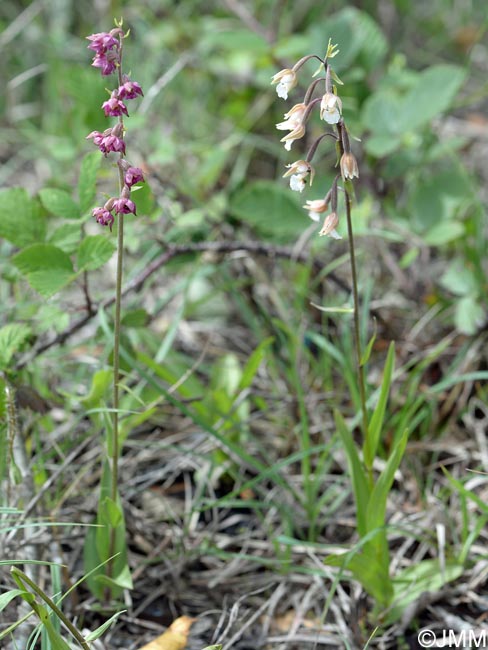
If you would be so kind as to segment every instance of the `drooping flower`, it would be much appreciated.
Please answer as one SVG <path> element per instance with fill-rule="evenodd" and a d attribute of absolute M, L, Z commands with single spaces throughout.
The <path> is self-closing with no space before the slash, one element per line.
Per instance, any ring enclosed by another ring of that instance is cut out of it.
<path fill-rule="evenodd" d="M 342 177 L 344 181 L 348 179 L 359 178 L 359 173 L 357 161 L 355 157 L 351 152 L 348 152 L 343 154 L 340 160 L 340 168 Z"/>
<path fill-rule="evenodd" d="M 288 112 L 284 114 L 285 121 L 275 125 L 278 130 L 290 130 L 290 133 L 280 140 L 285 143 L 285 149 L 289 151 L 291 150 L 292 143 L 296 140 L 302 138 L 305 133 L 305 127 L 302 121 L 307 110 L 307 106 L 302 103 L 293 106 Z"/>
<path fill-rule="evenodd" d="M 117 51 L 110 50 L 105 53 L 101 54 L 97 54 L 94 58 L 92 64 L 93 67 L 100 68 L 102 76 L 107 76 L 111 74 L 116 70 L 119 59 L 119 55 Z"/>
<path fill-rule="evenodd" d="M 274 75 L 272 78 L 271 84 L 277 84 L 276 89 L 277 95 L 282 98 L 286 100 L 288 97 L 288 92 L 296 86 L 297 82 L 297 76 L 294 70 L 290 69 L 283 69 Z"/>
<path fill-rule="evenodd" d="M 285 121 L 276 124 L 276 128 L 279 130 L 294 130 L 301 125 L 304 116 L 307 109 L 307 105 L 303 103 L 300 103 L 293 106 L 288 112 L 284 114 Z"/>
<path fill-rule="evenodd" d="M 308 216 L 314 221 L 319 221 L 320 217 L 319 215 L 327 210 L 329 203 L 324 199 L 317 199 L 315 200 L 308 200 L 305 206 L 303 206 L 308 212 Z"/>
<path fill-rule="evenodd" d="M 114 209 L 117 214 L 127 214 L 131 213 L 135 215 L 136 213 L 136 207 L 133 201 L 126 197 L 122 196 L 114 202 Z"/>
<path fill-rule="evenodd" d="M 125 172 L 124 181 L 128 188 L 131 188 L 135 184 L 140 182 L 144 182 L 144 178 L 143 173 L 141 169 L 136 167 L 129 167 Z"/>
<path fill-rule="evenodd" d="M 294 141 L 299 139 L 303 137 L 305 133 L 305 128 L 301 123 L 297 128 L 292 131 L 281 139 L 280 142 L 284 142 L 284 146 L 287 151 L 290 151 L 292 145 Z"/>
<path fill-rule="evenodd" d="M 97 207 L 92 211 L 92 215 L 100 225 L 105 226 L 109 226 L 111 230 L 114 221 L 114 217 L 110 211 L 104 207 Z"/>
<path fill-rule="evenodd" d="M 338 96 L 330 92 L 326 92 L 322 98 L 320 106 L 320 118 L 331 124 L 337 124 L 341 118 L 342 108 L 342 101 Z"/>
<path fill-rule="evenodd" d="M 143 92 L 141 87 L 139 83 L 131 80 L 125 74 L 123 78 L 124 83 L 118 88 L 118 97 L 121 99 L 135 99 L 139 95 L 143 96 Z"/>
<path fill-rule="evenodd" d="M 328 236 L 338 240 L 343 238 L 336 230 L 339 220 L 337 215 L 335 211 L 332 211 L 325 219 L 323 225 L 319 233 L 320 236 Z"/>
<path fill-rule="evenodd" d="M 99 55 L 104 54 L 108 50 L 119 47 L 119 42 L 112 33 L 103 32 L 99 33 L 96 33 L 86 37 L 91 42 L 88 48 L 94 51 Z"/>
<path fill-rule="evenodd" d="M 110 99 L 106 101 L 102 104 L 102 109 L 104 110 L 105 116 L 117 117 L 123 114 L 128 116 L 128 112 L 127 108 L 124 104 L 119 97 L 117 90 L 113 90 Z"/>
<path fill-rule="evenodd" d="M 284 178 L 290 176 L 290 187 L 292 190 L 302 192 L 306 185 L 308 175 L 310 175 L 310 185 L 312 185 L 315 171 L 311 164 L 309 162 L 302 160 L 298 160 L 291 164 L 287 165 L 288 171 L 283 176 Z"/>
<path fill-rule="evenodd" d="M 123 139 L 119 137 L 120 131 L 117 124 L 115 128 L 108 129 L 102 133 L 95 131 L 92 132 L 85 138 L 88 139 L 92 138 L 95 144 L 105 156 L 111 152 L 121 152 L 125 154 L 125 143 Z"/>

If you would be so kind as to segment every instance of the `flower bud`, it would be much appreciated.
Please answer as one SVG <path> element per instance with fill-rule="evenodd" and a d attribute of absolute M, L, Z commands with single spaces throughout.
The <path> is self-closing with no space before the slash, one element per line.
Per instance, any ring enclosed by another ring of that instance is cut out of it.
<path fill-rule="evenodd" d="M 327 236 L 331 237 L 335 239 L 342 239 L 341 235 L 335 230 L 338 224 L 339 220 L 336 212 L 331 212 L 325 219 L 322 228 L 319 232 L 319 236 Z"/>
<path fill-rule="evenodd" d="M 348 179 L 358 178 L 359 174 L 357 161 L 354 155 L 350 152 L 343 154 L 340 160 L 340 167 L 342 178 L 344 181 Z"/>

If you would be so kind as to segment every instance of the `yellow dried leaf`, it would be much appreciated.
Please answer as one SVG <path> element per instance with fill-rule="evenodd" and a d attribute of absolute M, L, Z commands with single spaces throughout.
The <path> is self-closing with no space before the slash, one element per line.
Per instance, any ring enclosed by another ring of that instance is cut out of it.
<path fill-rule="evenodd" d="M 186 616 L 182 616 L 175 620 L 164 633 L 149 643 L 139 649 L 140 650 L 184 650 L 186 645 L 190 628 L 195 619 Z"/>

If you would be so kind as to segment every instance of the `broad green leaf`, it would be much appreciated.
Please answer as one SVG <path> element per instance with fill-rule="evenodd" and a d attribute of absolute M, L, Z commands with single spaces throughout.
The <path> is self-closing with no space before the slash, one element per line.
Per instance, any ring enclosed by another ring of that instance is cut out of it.
<path fill-rule="evenodd" d="M 475 334 L 486 322 L 486 313 L 476 296 L 470 295 L 462 298 L 457 302 L 455 309 L 455 318 L 454 318 L 457 329 L 464 334 L 469 335 Z"/>
<path fill-rule="evenodd" d="M 372 531 L 385 525 L 385 519 L 387 498 L 393 483 L 395 473 L 397 470 L 404 454 L 408 438 L 408 430 L 405 430 L 392 452 L 383 470 L 377 480 L 374 486 L 369 499 L 366 516 L 366 523 L 368 532 Z"/>
<path fill-rule="evenodd" d="M 77 251 L 80 241 L 82 233 L 81 232 L 79 223 L 65 223 L 55 230 L 53 231 L 48 240 L 49 243 L 61 249 L 68 254 L 72 254 Z"/>
<path fill-rule="evenodd" d="M 96 185 L 97 173 L 101 163 L 102 157 L 98 151 L 94 151 L 85 155 L 81 164 L 78 185 L 78 194 L 80 206 L 80 211 L 83 216 L 93 205 L 96 194 Z"/>
<path fill-rule="evenodd" d="M 422 594 L 427 592 L 435 593 L 441 590 L 443 586 L 459 578 L 464 573 L 464 568 L 461 563 L 454 561 L 447 561 L 445 566 L 441 567 L 438 559 L 430 559 L 412 565 L 397 574 L 393 580 L 394 595 L 393 600 L 393 605 L 387 614 L 384 624 L 390 625 L 399 620 L 409 605 L 419 599 Z"/>
<path fill-rule="evenodd" d="M 30 335 L 31 331 L 27 325 L 18 323 L 12 323 L 7 325 L 6 325 L 0 329 L 0 370 L 5 370 L 10 362 L 13 355 L 17 352 L 24 342 Z"/>
<path fill-rule="evenodd" d="M 124 327 L 142 328 L 147 326 L 150 320 L 150 316 L 148 312 L 142 308 L 131 310 L 126 312 L 122 318 L 121 324 Z"/>
<path fill-rule="evenodd" d="M 40 216 L 40 207 L 37 201 L 36 201 L 29 196 L 25 189 L 18 187 L 0 190 L 0 236 L 9 241 L 17 247 L 21 248 L 30 244 L 44 241 L 46 230 L 45 218 Z"/>
<path fill-rule="evenodd" d="M 337 431 L 341 439 L 347 459 L 350 478 L 352 484 L 356 505 L 357 515 L 357 526 L 358 532 L 361 537 L 367 532 L 368 528 L 366 519 L 370 490 L 366 474 L 360 459 L 352 436 L 342 416 L 339 411 L 335 410 L 334 413 L 335 422 Z"/>
<path fill-rule="evenodd" d="M 100 267 L 108 261 L 112 256 L 116 248 L 114 242 L 104 235 L 92 235 L 84 238 L 79 247 L 77 261 L 78 271 L 85 270 L 94 270 Z"/>
<path fill-rule="evenodd" d="M 230 201 L 230 212 L 235 216 L 250 225 L 260 234 L 274 240 L 286 240 L 295 239 L 308 225 L 305 212 L 295 201 L 286 185 L 282 186 L 276 182 L 266 181 L 257 181 L 246 185 L 232 194 Z"/>
<path fill-rule="evenodd" d="M 398 91 L 389 90 L 381 90 L 371 95 L 365 102 L 362 114 L 362 122 L 365 128 L 373 132 L 375 140 L 366 145 L 369 152 L 378 155 L 385 155 L 393 150 L 393 144 L 399 142 L 394 140 L 388 141 L 389 136 L 396 136 L 414 131 L 427 124 L 435 117 L 449 108 L 466 77 L 466 71 L 461 67 L 445 64 L 430 67 L 418 75 L 408 92 L 401 96 Z"/>
<path fill-rule="evenodd" d="M 447 269 L 440 279 L 440 284 L 451 293 L 460 296 L 465 296 L 477 293 L 477 283 L 476 278 L 472 270 L 461 262 L 460 260 L 456 260 Z"/>
<path fill-rule="evenodd" d="M 435 117 L 450 107 L 466 78 L 466 70 L 458 66 L 447 64 L 442 64 L 428 68 L 419 75 L 417 81 L 407 94 L 402 100 L 402 109 L 400 115 L 400 131 L 412 131 L 429 122 Z"/>
<path fill-rule="evenodd" d="M 32 287 L 45 297 L 50 297 L 75 278 L 71 261 L 68 255 L 60 249 L 50 244 L 35 244 L 26 248 L 13 257 L 12 261 L 22 274 L 26 276 L 28 281 Z"/>
<path fill-rule="evenodd" d="M 106 522 L 113 528 L 119 526 L 123 520 L 123 513 L 120 506 L 111 499 L 107 497 L 104 501 L 103 504 Z"/>
<path fill-rule="evenodd" d="M 81 216 L 79 207 L 71 197 L 69 193 L 64 190 L 53 188 L 45 188 L 40 190 L 39 195 L 42 203 L 45 208 L 54 215 L 66 219 L 77 219 Z"/>
<path fill-rule="evenodd" d="M 391 580 L 384 566 L 370 550 L 374 543 L 374 539 L 368 539 L 365 545 L 361 548 L 363 544 L 360 542 L 355 548 L 348 552 L 338 555 L 331 555 L 326 558 L 325 564 L 342 568 L 350 571 L 354 577 L 373 598 L 384 607 L 390 603 L 394 593 Z"/>
<path fill-rule="evenodd" d="M 390 344 L 383 372 L 383 379 L 379 398 L 369 423 L 367 435 L 363 447 L 363 452 L 364 462 L 367 468 L 372 468 L 373 463 L 377 450 L 381 434 L 386 406 L 389 394 L 395 358 L 395 347 L 393 342 Z"/>
<path fill-rule="evenodd" d="M 440 246 L 461 238 L 465 232 L 465 227 L 463 223 L 458 221 L 454 221 L 447 221 L 434 225 L 423 237 L 424 243 L 431 246 Z"/>
<path fill-rule="evenodd" d="M 455 219 L 455 223 L 464 230 L 464 225 L 456 219 L 459 213 L 459 209 L 466 204 L 466 198 L 472 194 L 472 188 L 464 172 L 455 166 L 451 166 L 433 175 L 423 174 L 419 180 L 412 188 L 408 209 L 411 223 L 417 232 L 424 233 L 431 231 L 437 225 L 441 231 L 449 228 L 448 220 Z"/>
<path fill-rule="evenodd" d="M 374 137 L 379 138 L 377 148 L 386 150 L 380 155 L 385 155 L 393 150 L 388 147 L 389 140 L 401 134 L 401 126 L 400 115 L 402 108 L 402 101 L 400 97 L 391 90 L 381 90 L 369 96 L 365 103 L 362 112 L 362 123 L 367 130 L 373 132 Z M 378 146 L 381 141 L 383 146 Z"/>

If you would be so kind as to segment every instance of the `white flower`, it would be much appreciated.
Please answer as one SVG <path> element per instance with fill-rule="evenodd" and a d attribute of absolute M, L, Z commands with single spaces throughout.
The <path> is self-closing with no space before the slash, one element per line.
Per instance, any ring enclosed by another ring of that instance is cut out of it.
<path fill-rule="evenodd" d="M 291 190 L 300 192 L 301 193 L 305 187 L 306 186 L 306 182 L 304 176 L 300 174 L 295 174 L 290 177 L 290 186 Z"/>
<path fill-rule="evenodd" d="M 341 235 L 334 229 L 337 227 L 339 221 L 336 212 L 331 212 L 325 219 L 322 228 L 319 233 L 320 236 L 328 236 L 333 238 L 337 240 L 342 239 Z"/>
<path fill-rule="evenodd" d="M 328 92 L 323 95 L 320 106 L 320 118 L 331 124 L 337 124 L 341 118 L 342 108 L 342 103 L 339 97 L 332 93 Z"/>
<path fill-rule="evenodd" d="M 323 199 L 318 199 L 316 200 L 308 200 L 305 206 L 302 206 L 309 212 L 308 216 L 314 221 L 319 221 L 320 217 L 319 215 L 328 209 L 328 202 Z"/>
<path fill-rule="evenodd" d="M 288 92 L 296 86 L 297 82 L 297 77 L 295 72 L 291 69 L 283 69 L 272 77 L 271 84 L 277 84 L 276 91 L 278 96 L 286 100 L 288 97 Z"/>
<path fill-rule="evenodd" d="M 298 160 L 291 164 L 287 165 L 288 171 L 283 176 L 284 178 L 290 176 L 290 187 L 292 190 L 302 192 L 305 187 L 308 175 L 310 175 L 310 185 L 312 184 L 315 171 L 308 161 L 302 160 Z"/>
<path fill-rule="evenodd" d="M 281 139 L 280 141 L 286 143 L 284 144 L 286 151 L 290 151 L 292 145 L 295 140 L 302 138 L 305 133 L 305 127 L 301 124 L 292 131 Z"/>
<path fill-rule="evenodd" d="M 302 103 L 293 106 L 288 112 L 284 114 L 285 121 L 275 125 L 278 130 L 294 130 L 302 124 L 302 120 L 307 109 L 306 105 Z"/>
<path fill-rule="evenodd" d="M 275 125 L 278 130 L 290 130 L 291 132 L 280 140 L 285 143 L 285 149 L 290 152 L 293 141 L 302 137 L 305 133 L 305 127 L 302 122 L 305 113 L 308 108 L 304 103 L 294 105 L 290 111 L 284 114 L 285 121 Z"/>

